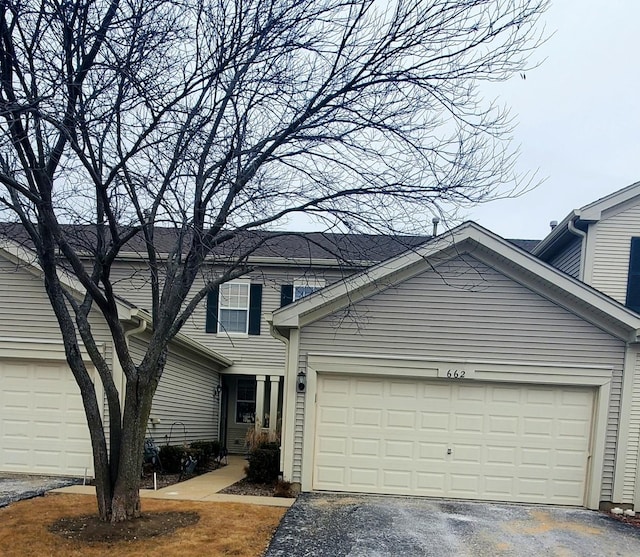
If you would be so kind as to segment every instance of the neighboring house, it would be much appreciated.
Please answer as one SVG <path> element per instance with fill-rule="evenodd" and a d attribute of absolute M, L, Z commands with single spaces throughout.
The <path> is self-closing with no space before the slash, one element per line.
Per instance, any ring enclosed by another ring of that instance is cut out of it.
<path fill-rule="evenodd" d="M 552 229 L 551 233 L 532 250 L 537 257 L 576 278 L 594 287 L 635 311 L 640 311 L 640 181 L 572 212 Z"/>
<path fill-rule="evenodd" d="M 231 452 L 243 452 L 247 429 L 259 427 L 282 433 L 282 476 L 308 490 L 403 494 L 503 501 L 566 504 L 595 508 L 613 503 L 640 508 L 640 185 L 636 184 L 571 213 L 542 242 L 505 240 L 471 222 L 431 239 L 414 237 L 396 238 L 350 235 L 251 233 L 217 251 L 194 289 L 221 270 L 227 259 L 250 250 L 251 273 L 212 292 L 197 309 L 176 340 L 151 413 L 149 434 L 161 443 L 220 436 Z M 20 266 L 7 254 L 0 276 L 3 309 L 13 307 L 0 347 L 13 359 L 17 354 L 9 329 L 26 344 L 45 330 L 59 340 L 51 317 L 44 322 L 46 300 L 36 269 Z M 149 298 L 142 247 L 133 243 L 114 268 L 118 291 L 131 304 L 122 315 L 131 322 L 130 347 L 135 356 L 144 351 L 146 314 Z M 58 373 L 64 372 L 61 346 L 57 346 Z M 8 423 L 0 399 L 0 418 Z M 38 310 L 28 300 L 40 300 Z M 34 381 L 25 375 L 22 386 Z M 31 321 L 22 329 L 26 315 Z"/>
<path fill-rule="evenodd" d="M 61 334 L 42 284 L 42 275 L 30 254 L 18 245 L 4 241 L 0 252 L 0 471 L 82 476 L 93 475 L 92 453 L 84 411 L 78 388 L 66 362 Z M 180 334 L 171 342 L 166 367 L 153 402 L 150 435 L 163 442 L 171 433 L 175 442 L 182 443 L 184 425 L 191 440 L 216 438 L 219 432 L 217 390 L 220 380 L 219 372 L 231 364 L 230 360 Z M 134 361 L 146 348 L 151 318 L 142 311 L 122 301 L 118 307 L 120 318 L 125 325 Z M 123 372 L 118 366 L 108 328 L 100 313 L 96 311 L 91 316 L 92 329 L 107 360 L 111 364 L 117 385 L 124 386 Z M 94 383 L 99 401 L 103 397 L 101 384 L 94 369 Z M 81 292 L 80 288 L 61 277 L 72 292 Z M 108 427 L 105 403 L 102 412 L 103 423 Z M 86 363 L 91 370 L 90 358 L 85 354 Z"/>

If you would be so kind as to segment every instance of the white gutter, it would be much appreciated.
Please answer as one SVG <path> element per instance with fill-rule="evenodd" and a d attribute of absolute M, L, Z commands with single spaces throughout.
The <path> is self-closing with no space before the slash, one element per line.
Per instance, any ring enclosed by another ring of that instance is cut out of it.
<path fill-rule="evenodd" d="M 578 279 L 584 282 L 585 256 L 586 258 L 586 245 L 587 233 L 575 227 L 575 221 L 580 217 L 576 216 L 568 221 L 567 227 L 570 232 L 575 235 L 581 238 L 581 255 Z"/>

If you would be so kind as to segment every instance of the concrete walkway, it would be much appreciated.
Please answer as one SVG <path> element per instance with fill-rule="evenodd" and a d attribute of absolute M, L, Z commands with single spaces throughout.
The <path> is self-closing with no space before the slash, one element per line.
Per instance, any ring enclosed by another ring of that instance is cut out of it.
<path fill-rule="evenodd" d="M 244 469 L 247 462 L 243 457 L 235 455 L 228 455 L 228 464 L 214 471 L 203 474 L 182 482 L 156 490 L 140 489 L 141 498 L 146 498 L 170 500 L 184 500 L 218 502 L 227 502 L 284 507 L 290 507 L 296 499 L 290 498 L 284 498 L 257 496 L 248 496 L 225 494 L 218 493 L 220 491 L 245 477 Z M 52 490 L 52 492 L 63 493 L 88 494 L 95 495 L 95 488 L 91 486 L 85 486 L 77 485 Z"/>

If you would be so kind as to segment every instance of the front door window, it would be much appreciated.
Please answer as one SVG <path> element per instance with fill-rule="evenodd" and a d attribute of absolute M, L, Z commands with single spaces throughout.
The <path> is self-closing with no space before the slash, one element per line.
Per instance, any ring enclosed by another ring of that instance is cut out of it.
<path fill-rule="evenodd" d="M 239 379 L 237 389 L 236 414 L 236 422 L 239 423 L 251 424 L 255 423 L 256 399 L 256 381 L 253 379 Z"/>

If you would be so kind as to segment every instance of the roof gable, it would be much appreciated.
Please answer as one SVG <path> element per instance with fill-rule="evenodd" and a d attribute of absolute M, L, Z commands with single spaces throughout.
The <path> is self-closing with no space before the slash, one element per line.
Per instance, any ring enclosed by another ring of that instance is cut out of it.
<path fill-rule="evenodd" d="M 596 290 L 566 275 L 475 223 L 468 222 L 411 251 L 323 289 L 310 296 L 277 311 L 271 317 L 273 326 L 280 329 L 295 328 L 303 326 L 374 294 L 389 286 L 397 284 L 446 260 L 464 253 L 472 252 L 475 257 L 495 267 L 508 276 L 525 284 L 530 288 L 614 335 L 625 340 L 635 341 L 640 327 L 640 316 Z"/>
<path fill-rule="evenodd" d="M 577 236 L 569 230 L 569 223 L 573 223 L 579 228 L 586 230 L 587 225 L 611 217 L 620 211 L 625 210 L 632 206 L 640 204 L 640 181 L 630 185 L 571 212 L 541 241 L 530 251 L 538 256 L 547 258 L 552 254 L 563 248 L 569 242 Z"/>
<path fill-rule="evenodd" d="M 0 255 L 13 263 L 20 265 L 24 270 L 37 277 L 42 277 L 43 273 L 38 263 L 34 253 L 16 242 L 3 238 L 0 244 Z M 232 365 L 232 361 L 183 334 L 179 332 L 173 340 L 176 343 L 226 367 Z M 152 318 L 149 314 L 123 299 L 118 297 L 116 301 L 119 319 L 123 321 L 136 321 L 140 323 L 144 322 L 148 329 L 152 323 Z M 84 287 L 76 280 L 67 274 L 59 273 L 59 280 L 67 289 L 80 298 L 84 295 Z"/>

